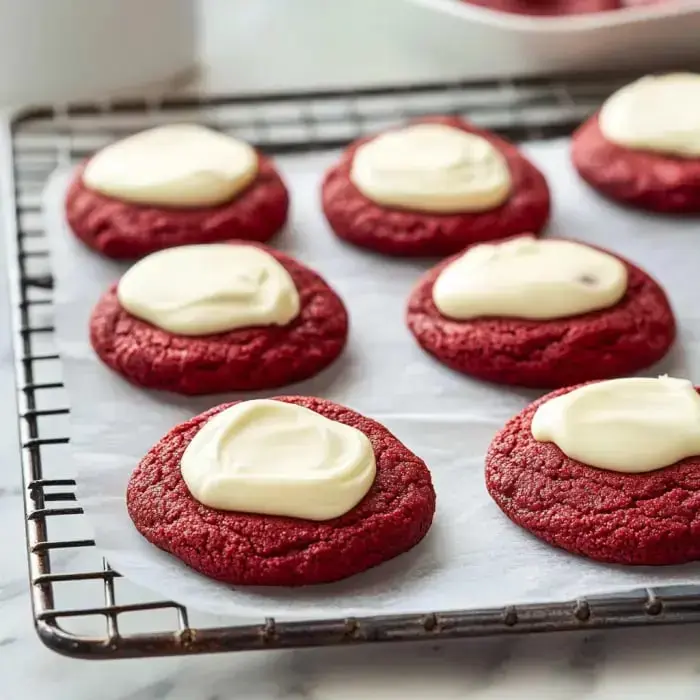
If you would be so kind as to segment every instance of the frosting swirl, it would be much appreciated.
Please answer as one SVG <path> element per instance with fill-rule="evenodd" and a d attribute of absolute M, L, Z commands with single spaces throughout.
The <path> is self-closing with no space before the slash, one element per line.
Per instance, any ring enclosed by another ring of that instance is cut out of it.
<path fill-rule="evenodd" d="M 539 406 L 532 419 L 531 430 L 534 439 L 541 442 L 553 442 L 569 457 L 592 467 L 626 473 L 644 473 L 667 467 L 685 458 L 700 454 L 700 397 L 690 381 L 663 376 L 658 378 L 623 378 L 589 384 L 552 399 Z"/>
<path fill-rule="evenodd" d="M 82 175 L 83 182 L 87 187 L 110 197 L 137 204 L 181 208 L 214 206 L 230 201 L 251 183 L 258 171 L 258 159 L 255 150 L 245 142 L 197 125 L 175 124 L 149 129 L 114 143 L 99 151 L 88 163 Z"/>
<path fill-rule="evenodd" d="M 477 245 L 472 247 L 444 268 L 433 285 L 433 300 L 437 308 L 444 316 L 460 320 L 491 316 L 544 320 L 573 316 L 613 306 L 624 296 L 627 285 L 627 269 L 623 263 L 613 256 L 580 243 L 564 240 L 538 240 L 531 236 L 521 236 L 501 243 Z"/>
<path fill-rule="evenodd" d="M 242 244 L 205 244 L 176 247 L 156 252 L 140 260 L 127 271 L 118 284 L 117 295 L 120 304 L 131 314 L 169 332 L 190 336 L 208 335 L 251 326 L 286 325 L 298 315 L 300 308 L 299 294 L 289 272 L 271 255 L 258 247 Z"/>
<path fill-rule="evenodd" d="M 354 156 L 350 177 L 355 186 L 368 198 L 382 205 L 419 211 L 440 213 L 481 212 L 497 208 L 509 197 L 512 186 L 510 172 L 504 156 L 483 137 L 441 124 L 418 124 L 382 134 L 359 147 Z"/>
<path fill-rule="evenodd" d="M 659 76 L 647 76 L 626 86 L 612 95 L 604 104 L 599 115 L 599 123 L 601 131 L 607 140 L 630 149 L 645 150 L 682 158 L 700 158 L 700 74 L 688 73 L 672 73 Z"/>

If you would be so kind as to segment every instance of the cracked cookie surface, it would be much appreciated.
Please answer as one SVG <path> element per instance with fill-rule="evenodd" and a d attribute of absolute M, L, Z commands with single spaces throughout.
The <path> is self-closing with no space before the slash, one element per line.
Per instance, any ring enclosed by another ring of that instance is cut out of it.
<path fill-rule="evenodd" d="M 700 213 L 700 158 L 691 159 L 669 156 L 658 153 L 628 149 L 606 140 L 600 128 L 597 114 L 582 125 L 574 134 L 572 140 L 572 160 L 581 177 L 590 185 L 604 195 L 618 202 L 646 210 L 670 213 Z"/>
<path fill-rule="evenodd" d="M 209 419 L 234 404 L 221 405 L 174 428 L 147 453 L 130 477 L 126 497 L 129 514 L 139 532 L 154 545 L 172 554 L 194 569 L 216 580 L 239 585 L 297 586 L 336 581 L 368 569 L 411 549 L 425 536 L 431 524 L 435 507 L 435 495 L 429 471 L 424 462 L 410 451 L 382 425 L 349 409 L 324 399 L 286 396 L 274 399 L 299 405 L 362 431 L 369 439 L 375 454 L 377 471 L 375 481 L 364 499 L 355 507 L 341 517 L 321 522 L 285 517 L 222 511 L 204 506 L 192 497 L 180 473 L 180 460 L 188 444 Z"/>
<path fill-rule="evenodd" d="M 337 358 L 345 346 L 348 332 L 348 316 L 342 301 L 320 276 L 288 256 L 264 246 L 258 245 L 286 268 L 292 278 L 300 296 L 300 311 L 296 318 L 284 326 L 264 326 L 245 328 L 204 336 L 185 336 L 172 334 L 134 316 L 125 310 L 118 301 L 116 283 L 107 291 L 95 306 L 90 319 L 90 340 L 95 351 L 104 363 L 137 385 L 185 394 L 206 394 L 230 391 L 252 391 L 279 387 L 314 376 Z"/>
<path fill-rule="evenodd" d="M 552 393 L 535 402 L 509 421 L 493 440 L 486 456 L 486 484 L 491 497 L 511 520 L 544 541 L 573 553 L 603 562 L 636 565 L 661 565 L 678 564 L 700 559 L 700 457 L 688 458 L 664 469 L 640 474 L 626 474 L 594 468 L 570 459 L 554 443 L 539 443 L 531 435 L 531 421 L 537 407 L 546 401 L 577 388 L 570 387 Z"/>
<path fill-rule="evenodd" d="M 233 239 L 266 242 L 285 225 L 289 204 L 289 196 L 283 181 L 270 160 L 258 154 L 259 171 L 254 181 L 231 201 L 219 206 L 181 209 L 141 205 L 123 201 L 103 195 L 85 186 L 82 177 L 85 165 L 79 168 L 68 190 L 66 198 L 66 216 L 72 232 L 88 246 L 109 257 L 117 259 L 136 259 L 165 248 L 189 244 L 221 242 Z"/>
<path fill-rule="evenodd" d="M 555 388 L 633 373 L 661 359 L 673 344 L 676 328 L 673 312 L 662 288 L 646 273 L 618 256 L 628 269 L 628 286 L 624 297 L 613 307 L 573 317 L 540 321 L 511 318 L 480 318 L 460 321 L 447 318 L 438 311 L 432 299 L 433 286 L 441 271 L 458 256 L 442 261 L 424 275 L 410 296 L 407 311 L 407 324 L 421 347 L 441 362 L 457 371 L 491 382 L 535 388 Z"/>
<path fill-rule="evenodd" d="M 327 172 L 322 187 L 322 205 L 325 216 L 336 235 L 350 243 L 388 255 L 401 256 L 439 256 L 452 254 L 472 243 L 505 238 L 527 231 L 539 234 L 549 219 L 550 205 L 549 189 L 544 177 L 520 152 L 516 146 L 485 130 L 480 129 L 458 118 L 446 117 L 421 119 L 417 123 L 439 123 L 481 136 L 492 144 L 506 158 L 512 179 L 512 193 L 504 204 L 490 211 L 475 213 L 436 214 L 385 207 L 365 197 L 351 181 L 350 173 L 355 152 L 362 145 L 376 136 L 361 139 L 353 143 L 341 156 L 339 162 Z"/>

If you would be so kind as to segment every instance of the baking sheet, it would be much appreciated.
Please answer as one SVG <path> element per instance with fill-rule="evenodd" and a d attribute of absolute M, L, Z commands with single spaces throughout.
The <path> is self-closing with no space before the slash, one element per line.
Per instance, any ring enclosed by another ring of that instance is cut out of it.
<path fill-rule="evenodd" d="M 337 155 L 318 154 L 277 159 L 292 192 L 291 224 L 273 243 L 322 273 L 347 303 L 351 320 L 349 345 L 341 358 L 318 377 L 285 389 L 284 393 L 314 394 L 342 403 L 383 422 L 431 467 L 437 495 L 436 521 L 426 539 L 412 551 L 388 563 L 340 583 L 296 589 L 234 588 L 206 579 L 146 542 L 131 525 L 123 499 L 128 476 L 143 454 L 174 425 L 203 410 L 241 395 L 189 398 L 135 388 L 102 365 L 89 347 L 87 327 L 90 310 L 102 292 L 126 268 L 86 249 L 66 230 L 61 206 L 71 172 L 57 171 L 47 188 L 45 203 L 55 276 L 57 338 L 71 404 L 72 449 L 78 497 L 93 527 L 96 541 L 113 567 L 129 578 L 167 598 L 205 611 L 235 616 L 267 615 L 285 619 L 475 608 L 530 602 L 556 601 L 653 585 L 700 583 L 700 564 L 658 568 L 628 568 L 597 564 L 547 546 L 512 524 L 488 497 L 483 481 L 483 456 L 490 440 L 507 418 L 527 404 L 538 393 L 484 384 L 449 371 L 422 352 L 404 325 L 404 306 L 411 287 L 431 262 L 387 259 L 345 245 L 331 234 L 319 209 L 320 175 Z M 605 202 L 582 184 L 569 164 L 566 140 L 527 144 L 525 150 L 544 171 L 553 190 L 555 209 L 550 232 L 599 244 L 627 256 L 655 275 L 668 291 L 680 322 L 680 338 L 673 352 L 647 375 L 665 373 L 700 381 L 700 278 L 697 273 L 700 220 L 636 214 Z M 271 396 L 280 391 L 249 394 L 245 398 Z"/>

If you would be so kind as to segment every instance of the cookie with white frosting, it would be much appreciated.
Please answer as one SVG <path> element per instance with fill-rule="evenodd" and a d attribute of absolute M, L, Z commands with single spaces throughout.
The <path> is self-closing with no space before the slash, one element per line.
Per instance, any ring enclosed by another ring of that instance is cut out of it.
<path fill-rule="evenodd" d="M 573 163 L 584 180 L 604 195 L 616 201 L 646 210 L 671 213 L 700 213 L 700 74 L 674 73 L 657 76 L 648 76 L 624 87 L 609 98 L 598 113 L 592 117 L 575 132 L 572 144 Z"/>
<path fill-rule="evenodd" d="M 435 494 L 427 466 L 382 425 L 338 404 L 319 398 L 290 396 L 221 405 L 174 428 L 147 453 L 130 477 L 126 497 L 128 512 L 136 527 L 146 539 L 208 577 L 236 585 L 299 586 L 337 581 L 373 567 L 414 547 L 429 531 L 435 508 Z"/>
<path fill-rule="evenodd" d="M 266 242 L 284 226 L 287 216 L 289 199 L 286 187 L 271 161 L 240 140 L 196 125 L 173 124 L 144 131 L 110 145 L 98 152 L 79 168 L 67 193 L 66 216 L 72 231 L 88 246 L 112 258 L 135 259 L 162 249 L 179 245 L 216 242 L 237 239 Z"/>
<path fill-rule="evenodd" d="M 313 376 L 333 362 L 340 354 L 347 340 L 348 315 L 340 298 L 319 275 L 290 257 L 259 244 L 237 242 L 176 247 L 154 253 L 137 262 L 98 302 L 90 318 L 90 340 L 101 361 L 130 381 L 141 386 L 187 394 L 204 394 L 267 389 L 287 385 Z"/>
<path fill-rule="evenodd" d="M 674 316 L 663 289 L 648 274 L 614 254 L 576 241 L 518 236 L 507 241 L 475 246 L 429 270 L 419 281 L 408 302 L 407 324 L 421 347 L 450 368 L 486 381 L 537 388 L 553 388 L 633 373 L 661 359 L 672 345 L 676 332 Z"/>
<path fill-rule="evenodd" d="M 550 210 L 550 194 L 543 176 L 514 145 L 459 118 L 430 118 L 354 142 L 326 174 L 322 188 L 322 204 L 325 215 L 334 233 L 348 242 L 389 255 L 402 256 L 442 256 L 452 254 L 472 243 L 510 237 L 525 230 L 539 232 L 546 226 Z"/>
<path fill-rule="evenodd" d="M 486 484 L 491 497 L 510 519 L 544 541 L 568 551 L 603 562 L 637 565 L 679 564 L 700 559 L 700 525 L 697 518 L 700 493 L 700 397 L 690 381 L 665 376 L 657 378 L 624 378 L 566 388 L 541 398 L 509 421 L 493 440 L 486 457 Z"/>

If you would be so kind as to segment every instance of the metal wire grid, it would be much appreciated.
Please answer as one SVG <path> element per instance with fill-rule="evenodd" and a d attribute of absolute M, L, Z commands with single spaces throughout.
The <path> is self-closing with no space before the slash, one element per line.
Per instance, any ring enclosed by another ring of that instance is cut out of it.
<path fill-rule="evenodd" d="M 82 658 L 117 658 L 223 651 L 494 635 L 503 633 L 564 630 L 700 621 L 700 594 L 668 589 L 662 596 L 650 590 L 613 597 L 490 609 L 323 621 L 284 623 L 269 619 L 231 627 L 230 621 L 188 610 L 175 603 L 159 600 L 119 576 L 99 555 L 76 500 L 67 444 L 69 407 L 61 378 L 60 360 L 53 341 L 51 278 L 46 237 L 41 218 L 41 193 L 51 172 L 58 166 L 78 162 L 98 148 L 130 132 L 167 122 L 198 121 L 248 140 L 274 155 L 339 147 L 357 137 L 405 119 L 435 113 L 461 115 L 513 139 L 549 138 L 568 134 L 612 91 L 629 80 L 630 76 L 602 78 L 463 83 L 252 97 L 215 97 L 68 105 L 62 108 L 34 109 L 16 117 L 12 126 L 13 186 L 14 210 L 6 219 L 14 318 L 14 333 L 30 579 L 37 632 L 46 645 L 61 653 Z"/>

